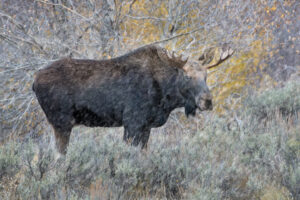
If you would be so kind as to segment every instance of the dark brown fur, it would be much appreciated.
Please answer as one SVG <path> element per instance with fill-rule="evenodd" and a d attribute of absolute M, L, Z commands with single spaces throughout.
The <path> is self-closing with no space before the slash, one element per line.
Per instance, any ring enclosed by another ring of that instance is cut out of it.
<path fill-rule="evenodd" d="M 155 46 L 145 46 L 127 54 L 119 57 L 107 60 L 82 60 L 67 58 L 56 61 L 44 69 L 40 70 L 37 74 L 33 85 L 33 89 L 42 108 L 49 122 L 54 128 L 57 148 L 61 153 L 65 153 L 72 127 L 82 124 L 91 127 L 99 126 L 102 127 L 115 127 L 124 126 L 124 141 L 130 141 L 134 145 L 140 145 L 145 146 L 149 138 L 151 128 L 161 126 L 166 122 L 171 111 L 179 107 L 185 107 L 187 114 L 194 114 L 197 106 L 195 97 L 200 93 L 207 94 L 209 93 L 208 89 L 204 80 L 198 81 L 196 85 L 183 68 L 187 62 L 176 58 L 169 57 L 165 49 Z M 211 98 L 206 99 L 206 107 L 211 109 Z"/>

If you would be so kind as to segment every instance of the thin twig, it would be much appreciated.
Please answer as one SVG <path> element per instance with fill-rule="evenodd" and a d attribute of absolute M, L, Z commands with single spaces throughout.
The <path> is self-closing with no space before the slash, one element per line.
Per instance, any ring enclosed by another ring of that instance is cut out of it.
<path fill-rule="evenodd" d="M 12 17 L 7 14 L 0 12 L 0 16 L 5 17 L 8 19 L 20 29 L 22 29 L 23 33 L 24 31 L 24 27 Z"/>
<path fill-rule="evenodd" d="M 18 37 L 14 35 L 9 35 L 2 33 L 0 33 L 0 37 L 4 38 L 10 41 L 14 41 L 13 39 L 17 40 L 21 42 L 26 43 L 30 45 L 35 46 L 38 50 L 47 55 L 47 52 L 44 50 L 42 46 L 34 41 L 29 41 L 22 38 Z"/>
<path fill-rule="evenodd" d="M 74 10 L 62 4 L 58 3 L 52 3 L 41 0 L 34 0 L 37 2 L 43 3 L 48 5 L 55 6 L 59 6 L 68 11 L 82 18 L 87 21 L 90 21 L 91 19 L 84 16 L 80 14 Z"/>
<path fill-rule="evenodd" d="M 204 29 L 203 28 L 203 27 L 199 28 L 198 28 L 188 32 L 180 34 L 164 39 L 150 43 L 149 43 L 144 46 L 151 45 L 152 45 L 165 42 L 169 41 L 176 38 L 184 36 L 197 32 Z"/>
<path fill-rule="evenodd" d="M 21 39 L 15 36 L 14 35 L 15 39 L 21 40 L 23 42 L 36 46 L 39 50 L 45 54 L 47 54 L 47 53 L 44 49 L 42 45 L 38 43 L 34 37 L 29 34 L 28 33 L 22 24 L 14 19 L 14 18 L 9 15 L 2 12 L 0 12 L 0 16 L 5 17 L 13 24 L 19 29 L 28 37 L 29 37 L 31 41 Z M 5 35 L 2 35 L 2 37 L 5 37 L 6 34 L 6 40 L 8 40 L 6 33 Z"/>
<path fill-rule="evenodd" d="M 168 19 L 166 18 L 161 18 L 149 16 L 137 16 L 127 15 L 128 14 L 124 15 L 126 17 L 139 20 L 152 20 L 165 21 Z"/>

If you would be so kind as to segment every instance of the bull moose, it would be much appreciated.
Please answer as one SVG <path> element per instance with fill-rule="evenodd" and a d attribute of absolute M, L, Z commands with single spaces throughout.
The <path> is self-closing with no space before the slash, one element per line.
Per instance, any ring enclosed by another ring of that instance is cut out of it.
<path fill-rule="evenodd" d="M 77 125 L 84 125 L 90 127 L 117 127 L 124 126 L 124 140 L 136 146 L 140 145 L 144 148 L 149 138 L 151 128 L 162 126 L 166 122 L 171 111 L 184 106 L 186 115 L 194 115 L 197 109 L 201 110 L 212 110 L 212 97 L 206 83 L 207 69 L 217 66 L 232 55 L 233 51 L 229 48 L 224 48 L 220 58 L 215 65 L 201 65 L 209 59 L 205 53 L 196 61 L 181 58 L 171 54 L 165 49 L 155 45 L 149 45 L 137 49 L 120 57 L 104 60 L 89 60 L 66 58 L 58 60 L 37 72 L 33 85 L 33 89 L 40 105 L 54 130 L 57 150 L 61 153 L 65 154 L 72 128 Z"/>

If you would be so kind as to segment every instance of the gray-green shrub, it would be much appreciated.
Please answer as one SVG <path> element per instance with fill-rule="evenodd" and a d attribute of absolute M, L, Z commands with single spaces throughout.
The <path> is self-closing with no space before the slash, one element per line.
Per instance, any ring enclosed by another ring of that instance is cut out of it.
<path fill-rule="evenodd" d="M 20 172 L 23 176 L 17 177 L 18 183 L 15 195 L 22 199 L 66 199 L 90 199 L 91 197 L 109 199 L 154 199 L 158 198 L 177 199 L 258 199 L 267 192 L 268 188 L 278 188 L 278 193 L 285 191 L 295 199 L 299 199 L 300 163 L 300 148 L 299 123 L 289 123 L 284 114 L 276 118 L 268 117 L 268 123 L 261 126 L 255 126 L 249 122 L 249 118 L 257 124 L 261 123 L 260 116 L 255 112 L 251 112 L 249 116 L 240 115 L 238 120 L 244 125 L 234 128 L 228 128 L 228 119 L 214 116 L 206 116 L 211 118 L 203 129 L 192 133 L 184 133 L 180 135 L 152 134 L 150 142 L 146 151 L 125 144 L 118 133 L 101 134 L 96 132 L 87 134 L 74 134 L 65 157 L 55 160 L 55 153 L 50 145 L 41 145 L 28 140 L 21 145 L 4 144 L 0 149 L 0 165 L 6 175 L 13 177 L 16 172 Z M 276 112 L 284 105 L 281 100 L 276 100 L 268 108 L 264 108 L 266 113 Z M 101 193 L 91 194 L 90 188 L 91 184 L 97 184 L 102 189 Z M 293 102 L 291 111 L 297 109 L 298 95 L 292 96 L 294 100 L 287 99 Z M 258 95 L 255 100 L 252 96 L 251 101 L 269 105 L 261 102 L 262 97 Z M 292 89 L 281 88 L 282 95 L 287 95 Z M 249 109 L 256 109 L 261 105 L 247 104 Z M 261 95 L 274 97 L 275 92 L 268 92 Z M 0 192 L 0 198 L 8 195 L 9 191 Z M 76 132 L 80 132 L 84 129 L 78 128 Z"/>
<path fill-rule="evenodd" d="M 248 112 L 253 117 L 258 117 L 259 119 L 266 118 L 270 118 L 278 112 L 284 116 L 288 116 L 295 115 L 300 111 L 300 81 L 291 81 L 287 82 L 285 86 L 281 88 L 271 89 L 260 94 L 254 95 L 246 101 L 246 108 Z"/>

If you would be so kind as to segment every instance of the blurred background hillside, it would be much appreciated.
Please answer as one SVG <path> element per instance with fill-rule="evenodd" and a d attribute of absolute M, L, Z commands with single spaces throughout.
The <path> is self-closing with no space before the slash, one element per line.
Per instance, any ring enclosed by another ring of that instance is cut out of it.
<path fill-rule="evenodd" d="M 300 3 L 296 0 L 191 0 L 185 1 L 173 0 L 0 0 L 0 97 L 0 199 L 147 199 L 151 198 L 184 199 L 300 199 L 300 132 L 299 121 L 300 99 Z M 36 100 L 31 88 L 35 72 L 59 58 L 71 55 L 74 58 L 107 59 L 121 55 L 145 44 L 156 44 L 194 59 L 211 49 L 217 54 L 225 43 L 235 50 L 235 54 L 219 67 L 209 71 L 208 84 L 212 91 L 214 99 L 214 111 L 201 113 L 194 118 L 187 119 L 180 110 L 173 113 L 165 126 L 153 131 L 148 150 L 143 152 L 122 143 L 122 129 L 95 129 L 79 127 L 73 131 L 69 151 L 64 161 L 54 162 L 52 130 Z"/>

